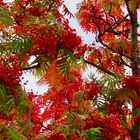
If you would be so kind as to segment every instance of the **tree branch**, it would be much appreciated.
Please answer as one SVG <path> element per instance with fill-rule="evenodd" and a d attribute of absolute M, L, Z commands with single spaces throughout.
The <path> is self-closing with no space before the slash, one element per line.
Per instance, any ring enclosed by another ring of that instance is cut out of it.
<path fill-rule="evenodd" d="M 128 15 L 126 15 L 123 19 L 119 20 L 112 25 L 113 26 L 115 27 L 110 27 L 106 29 L 102 32 L 100 28 L 100 25 L 98 23 L 94 22 L 94 21 L 93 19 L 93 23 L 97 26 L 99 33 L 97 37 L 98 38 L 98 42 L 99 42 L 105 47 L 115 53 L 116 53 L 120 55 L 120 53 L 112 48 L 110 47 L 102 41 L 101 36 L 105 34 L 105 32 L 113 32 L 114 31 L 115 33 L 114 29 L 117 28 L 118 25 L 128 17 Z M 123 55 L 121 52 L 121 55 L 125 57 L 130 59 L 131 61 L 132 59 L 132 57 L 127 55 L 123 53 Z"/>
<path fill-rule="evenodd" d="M 21 70 L 29 70 L 36 69 L 40 67 L 40 66 L 39 62 L 37 65 L 34 65 L 29 67 L 21 68 Z"/>
<path fill-rule="evenodd" d="M 127 59 L 128 57 L 131 61 L 132 57 L 129 56 L 124 54 L 125 53 L 122 54 L 121 52 L 121 54 L 117 51 L 111 48 L 106 44 L 102 41 L 101 36 L 99 33 L 98 38 L 99 42 L 105 47 L 113 52 L 126 57 Z"/>
<path fill-rule="evenodd" d="M 115 23 L 111 25 L 111 24 L 109 24 L 110 26 L 106 29 L 104 31 L 102 34 L 103 34 L 108 31 L 110 31 L 115 32 L 114 30 L 120 25 L 118 24 L 120 24 L 130 15 L 127 14 L 124 18 L 120 19 L 117 21 L 115 19 Z M 124 32 L 119 31 L 122 33 Z M 110 16 L 111 16 L 111 15 L 110 14 Z M 116 33 L 117 33 L 118 32 L 116 32 Z"/>
<path fill-rule="evenodd" d="M 93 63 L 86 60 L 84 60 L 84 62 L 90 65 L 95 67 L 100 70 L 101 70 L 106 73 L 115 77 L 117 76 L 112 72 L 104 67 L 102 67 L 98 65 Z"/>
<path fill-rule="evenodd" d="M 139 63 L 139 55 L 138 40 L 138 35 L 137 30 L 138 24 L 137 17 L 138 19 L 137 15 L 138 17 L 137 12 L 137 4 L 135 0 L 133 0 L 129 1 L 125 0 L 126 6 L 130 17 L 131 27 L 131 56 L 132 60 L 131 58 L 132 73 L 133 75 L 136 74 L 140 74 Z M 133 4 L 133 8 L 129 6 L 132 4 Z"/>
<path fill-rule="evenodd" d="M 120 56 L 121 62 L 122 64 L 130 68 L 132 68 L 132 66 L 131 66 L 125 62 L 125 61 L 122 56 Z"/>

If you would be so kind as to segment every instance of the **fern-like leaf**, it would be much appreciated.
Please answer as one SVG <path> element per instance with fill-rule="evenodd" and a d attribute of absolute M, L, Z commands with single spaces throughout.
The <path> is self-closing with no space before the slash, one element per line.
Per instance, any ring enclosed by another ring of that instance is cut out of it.
<path fill-rule="evenodd" d="M 71 17 L 75 17 L 73 15 L 66 6 L 67 5 L 63 4 L 63 11 L 64 15 L 68 15 L 71 19 Z"/>

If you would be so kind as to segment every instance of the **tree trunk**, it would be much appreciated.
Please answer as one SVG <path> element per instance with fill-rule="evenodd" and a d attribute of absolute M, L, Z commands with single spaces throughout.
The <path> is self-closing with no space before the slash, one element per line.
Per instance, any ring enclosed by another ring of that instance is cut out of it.
<path fill-rule="evenodd" d="M 137 34 L 138 36 L 137 31 L 138 24 L 137 19 L 137 8 L 136 1 L 134 0 L 130 0 L 134 2 L 130 3 L 134 5 L 133 6 L 130 10 L 129 8 L 130 13 L 131 27 L 131 33 L 132 31 L 131 36 L 131 40 L 132 38 L 131 43 L 132 43 L 131 46 L 131 55 L 132 59 L 131 63 L 132 67 L 132 73 L 133 75 L 138 74 L 136 75 L 140 74 L 139 65 L 139 52 L 138 45 Z"/>
<path fill-rule="evenodd" d="M 138 36 L 137 31 L 138 24 L 137 17 L 137 7 L 136 0 L 130 0 L 127 6 L 128 6 L 128 11 L 130 15 L 131 25 L 131 40 L 132 38 L 131 43 L 131 59 L 132 57 L 131 61 L 132 71 L 132 75 L 138 75 L 140 74 L 139 63 L 139 56 L 138 41 L 137 34 Z M 135 123 L 131 131 L 130 132 L 131 140 L 140 140 L 139 135 L 139 130 L 140 120 L 137 119 L 135 122 Z M 135 108 L 133 108 L 132 111 L 133 116 L 135 116 L 137 113 Z"/>
<path fill-rule="evenodd" d="M 136 120 L 135 124 L 132 129 L 132 130 L 129 131 L 130 133 L 131 140 L 140 140 L 139 135 L 139 129 L 140 121 L 138 120 Z"/>

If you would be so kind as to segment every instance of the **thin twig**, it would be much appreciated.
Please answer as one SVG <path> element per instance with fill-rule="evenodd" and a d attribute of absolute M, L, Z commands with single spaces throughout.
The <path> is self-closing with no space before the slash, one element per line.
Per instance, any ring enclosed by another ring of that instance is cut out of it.
<path fill-rule="evenodd" d="M 85 63 L 90 64 L 90 65 L 95 67 L 100 70 L 101 70 L 106 73 L 115 77 L 117 76 L 112 72 L 104 67 L 102 67 L 98 65 L 93 63 L 86 60 L 84 60 Z"/>
<path fill-rule="evenodd" d="M 21 70 L 29 70 L 36 69 L 40 67 L 40 66 L 39 62 L 37 65 L 34 65 L 29 67 L 21 68 Z"/>

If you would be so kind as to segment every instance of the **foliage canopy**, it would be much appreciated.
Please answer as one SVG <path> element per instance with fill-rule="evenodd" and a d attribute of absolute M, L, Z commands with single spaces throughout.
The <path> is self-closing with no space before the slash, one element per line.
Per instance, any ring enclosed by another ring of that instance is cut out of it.
<path fill-rule="evenodd" d="M 77 5 L 77 13 L 74 15 L 70 13 L 63 0 L 15 0 L 11 2 L 0 1 L 0 139 L 3 140 L 90 140 L 139 140 L 140 128 L 140 54 L 140 35 L 139 30 L 140 23 L 138 18 L 138 14 L 140 7 L 140 0 L 84 0 Z M 23 73 L 30 72 L 39 77 L 38 85 L 44 84 L 49 85 L 49 89 L 45 93 L 40 95 L 24 91 Z M 71 28 L 68 21 L 64 16 L 69 14 L 70 18 L 76 17 L 83 31 L 93 33 L 95 37 L 92 45 L 84 44 L 80 36 L 77 35 L 76 30 Z M 89 65 L 95 68 L 101 77 L 100 79 L 93 76 L 90 80 L 82 79 L 82 71 Z M 35 58 L 30 64 L 29 61 L 33 56 Z M 59 8 L 63 8 L 63 13 L 60 13 Z M 128 67 L 132 73 L 127 73 Z M 128 109 L 130 105 L 132 109 Z"/>

